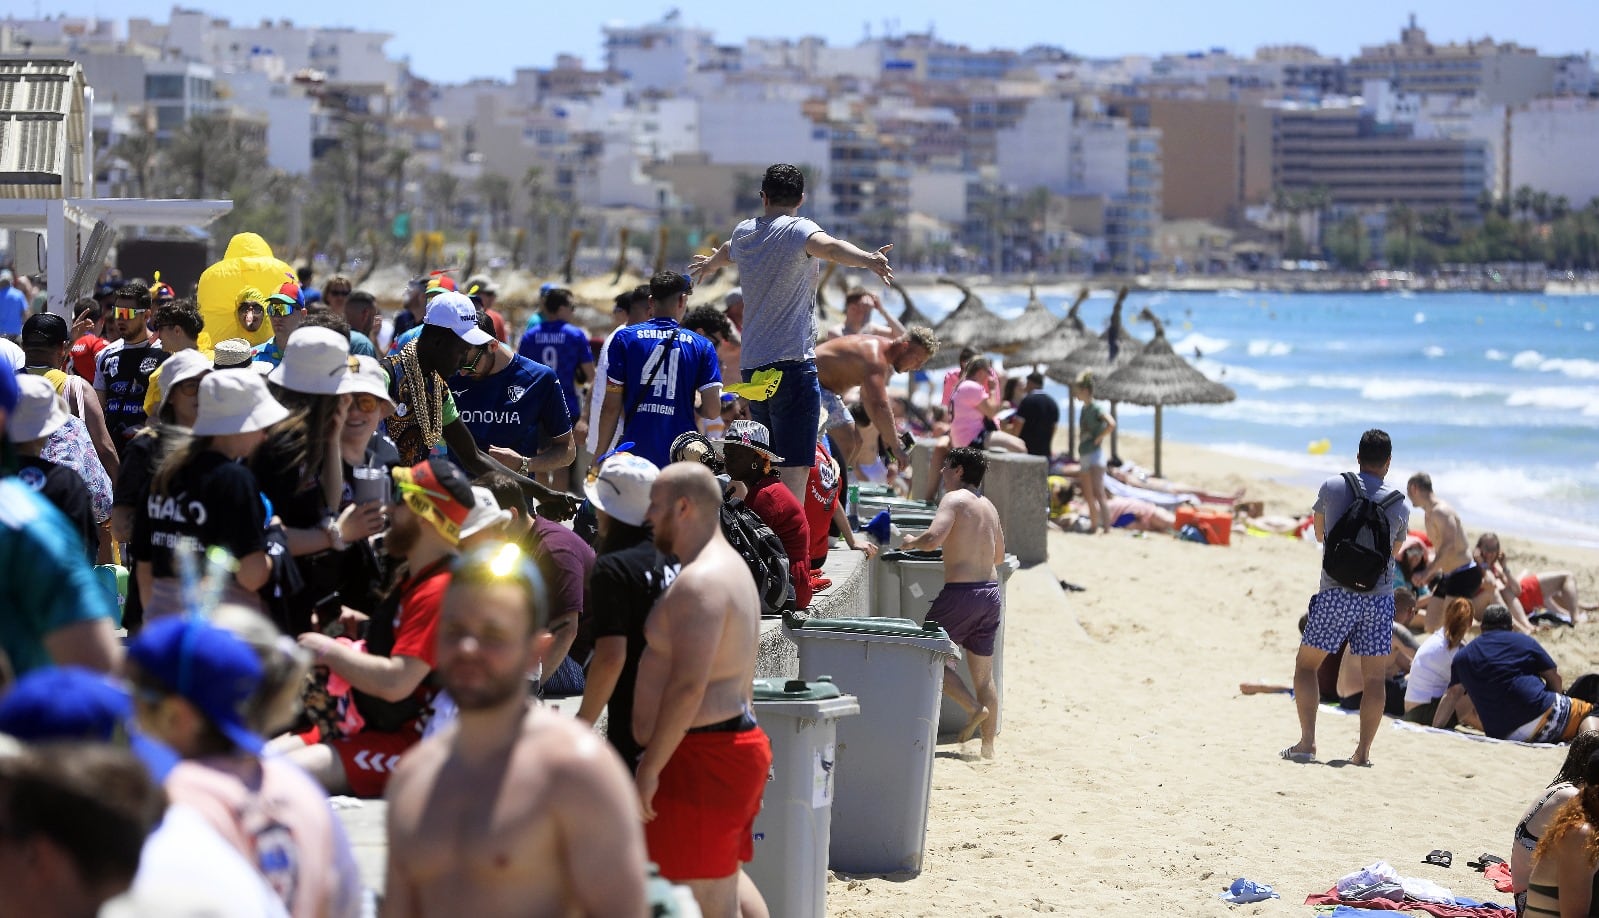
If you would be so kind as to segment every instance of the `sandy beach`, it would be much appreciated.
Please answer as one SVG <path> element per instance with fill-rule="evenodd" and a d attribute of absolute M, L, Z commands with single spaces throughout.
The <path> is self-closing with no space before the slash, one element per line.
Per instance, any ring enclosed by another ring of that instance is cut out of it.
<path fill-rule="evenodd" d="M 1338 767 L 1355 745 L 1356 718 L 1323 711 L 1318 728 L 1319 764 L 1284 763 L 1276 752 L 1298 738 L 1293 704 L 1287 695 L 1240 695 L 1240 681 L 1289 682 L 1298 636 L 1294 625 L 1315 585 L 1320 554 L 1313 542 L 1235 534 L 1230 548 L 1120 532 L 1095 537 L 1052 532 L 1049 563 L 1020 571 L 1010 581 L 1006 655 L 1005 727 L 996 763 L 978 761 L 975 744 L 940 746 L 936 763 L 925 869 L 915 878 L 834 878 L 829 884 L 829 914 L 841 916 L 961 915 L 1006 916 L 1040 912 L 1116 915 L 1305 914 L 1304 896 L 1325 891 L 1339 876 L 1377 860 L 1388 860 L 1403 875 L 1429 878 L 1462 895 L 1510 903 L 1466 863 L 1484 851 L 1508 858 L 1511 833 L 1519 815 L 1564 761 L 1565 747 L 1537 749 L 1406 731 L 1385 723 L 1373 747 L 1374 768 Z M 1273 514 L 1304 513 L 1315 497 L 1293 471 L 1168 442 L 1164 454 L 1167 475 L 1215 490 L 1245 488 Z M 1593 552 L 1505 536 L 1514 568 L 1574 570 L 1585 600 L 1599 594 Z M 1542 635 L 1567 680 L 1599 666 L 1599 623 Z M 1276 887 L 1283 899 L 1234 908 L 1215 898 L 1240 875 Z M 1153 455 L 1149 441 L 1123 435 L 1120 454 L 1147 466 Z M 1436 847 L 1454 852 L 1449 871 L 1421 862 Z M 1060 578 L 1084 585 L 1087 592 L 1063 593 Z"/>

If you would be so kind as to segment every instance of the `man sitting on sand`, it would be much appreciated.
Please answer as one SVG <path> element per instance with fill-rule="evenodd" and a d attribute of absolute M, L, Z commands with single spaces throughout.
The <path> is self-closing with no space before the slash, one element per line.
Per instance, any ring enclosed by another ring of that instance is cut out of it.
<path fill-rule="evenodd" d="M 938 623 L 963 648 L 976 697 L 972 697 L 955 673 L 952 658 L 944 671 L 944 692 L 972 715 L 959 734 L 963 743 L 981 729 L 981 755 L 992 759 L 1000 704 L 993 676 L 993 659 L 1003 600 L 996 568 L 1005 555 L 1004 534 L 994 505 L 978 493 L 988 465 L 983 450 L 971 446 L 949 450 L 940 474 L 945 493 L 928 530 L 904 542 L 903 550 L 944 549 L 945 585 L 928 612 L 927 621 Z"/>
<path fill-rule="evenodd" d="M 1521 742 L 1555 744 L 1572 740 L 1578 733 L 1599 729 L 1599 720 L 1591 703 L 1562 694 L 1563 682 L 1554 661 L 1533 637 L 1513 632 L 1510 611 L 1501 605 L 1492 605 L 1483 613 L 1482 635 L 1459 651 L 1451 665 L 1451 684 L 1439 702 L 1432 726 L 1444 728 L 1463 694 L 1472 701 L 1487 736 Z"/>
<path fill-rule="evenodd" d="M 437 649 L 439 677 L 460 711 L 457 721 L 404 757 L 388 785 L 386 915 L 644 915 L 645 850 L 628 773 L 617 755 L 587 725 L 530 701 L 526 677 L 556 642 L 549 629 L 550 588 L 531 559 L 512 543 L 490 543 L 457 563 L 443 602 Z"/>
<path fill-rule="evenodd" d="M 857 334 L 829 339 L 816 347 L 816 362 L 826 429 L 845 455 L 854 456 L 861 445 L 861 439 L 842 397 L 853 388 L 860 387 L 860 400 L 877 433 L 901 468 L 910 468 L 908 457 L 896 434 L 897 426 L 887 390 L 888 381 L 893 374 L 918 370 L 939 350 L 940 342 L 930 329 L 917 325 L 898 338 L 890 339 L 873 334 Z"/>

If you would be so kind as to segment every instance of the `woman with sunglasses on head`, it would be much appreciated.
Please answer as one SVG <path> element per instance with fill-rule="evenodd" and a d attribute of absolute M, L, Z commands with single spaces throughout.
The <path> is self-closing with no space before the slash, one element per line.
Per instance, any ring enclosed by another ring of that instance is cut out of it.
<path fill-rule="evenodd" d="M 270 431 L 266 442 L 251 462 L 252 472 L 283 523 L 289 556 L 295 558 L 300 584 L 289 578 L 279 585 L 270 612 L 277 624 L 289 635 L 321 628 L 340 616 L 339 587 L 342 554 L 349 544 L 382 530 L 381 509 L 370 506 L 341 508 L 344 483 L 340 442 L 350 402 L 351 359 L 346 338 L 330 328 L 304 327 L 286 341 L 281 362 L 267 378 L 274 395 L 292 413 Z"/>
<path fill-rule="evenodd" d="M 231 555 L 230 572 L 221 585 L 221 599 L 259 610 L 263 605 L 257 592 L 267 586 L 274 572 L 269 540 L 282 537 L 269 529 L 269 517 L 256 480 L 246 464 L 267 438 L 267 429 L 289 417 L 289 410 L 272 397 L 260 375 L 250 370 L 211 371 L 199 384 L 192 436 L 174 445 L 152 478 L 148 496 L 137 508 L 131 541 L 135 577 L 147 621 L 186 610 L 194 597 L 185 595 L 183 580 L 185 557 L 202 564 L 199 554 L 217 546 Z"/>
<path fill-rule="evenodd" d="M 374 520 L 377 527 L 366 535 L 375 535 L 386 522 L 386 504 L 389 498 L 390 469 L 399 464 L 399 453 L 382 429 L 383 421 L 394 409 L 387 393 L 387 379 L 376 358 L 359 356 L 347 382 L 350 401 L 339 441 L 343 486 L 339 508 L 341 519 L 347 512 L 362 520 Z M 342 556 L 339 596 L 348 633 L 352 612 L 371 613 L 381 598 L 382 585 L 388 581 L 383 558 L 367 536 L 353 539 Z"/>

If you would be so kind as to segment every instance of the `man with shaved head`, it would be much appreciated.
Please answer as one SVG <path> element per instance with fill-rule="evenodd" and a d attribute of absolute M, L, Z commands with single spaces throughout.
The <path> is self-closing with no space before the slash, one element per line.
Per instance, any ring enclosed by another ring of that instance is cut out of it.
<path fill-rule="evenodd" d="M 679 557 L 682 567 L 645 622 L 646 647 L 638 667 L 632 725 L 635 738 L 645 749 L 636 773 L 650 858 L 668 879 L 689 886 L 705 918 L 731 918 L 740 914 L 740 899 L 745 897 L 744 914 L 764 914 L 758 891 L 743 877 L 739 863 L 752 859 L 753 826 L 771 762 L 770 742 L 754 719 L 752 689 L 760 624 L 760 597 L 747 565 L 722 536 L 720 522 L 721 489 L 707 467 L 698 463 L 674 463 L 663 469 L 652 487 L 647 515 L 659 551 Z"/>

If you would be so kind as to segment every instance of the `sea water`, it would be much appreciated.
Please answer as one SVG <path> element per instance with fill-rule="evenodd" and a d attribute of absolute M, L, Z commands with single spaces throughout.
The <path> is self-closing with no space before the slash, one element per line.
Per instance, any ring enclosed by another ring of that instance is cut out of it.
<path fill-rule="evenodd" d="M 1599 545 L 1599 297 L 1460 293 L 1304 294 L 1225 291 L 1220 293 L 1134 292 L 1123 309 L 1127 318 L 1147 306 L 1163 320 L 1171 345 L 1205 374 L 1234 388 L 1238 399 L 1222 406 L 1167 406 L 1162 423 L 1165 437 L 1297 468 L 1296 483 L 1313 485 L 1330 473 L 1350 468 L 1362 431 L 1382 427 L 1394 440 L 1391 481 L 1402 483 L 1415 470 L 1431 473 L 1437 494 L 1457 505 L 1472 536 L 1489 529 L 1557 541 Z M 1026 288 L 977 289 L 989 307 L 1002 316 L 1015 316 L 1027 302 Z M 936 320 L 961 298 L 952 287 L 913 289 L 918 307 Z M 1113 302 L 1107 292 L 1096 292 L 1078 312 L 1092 330 L 1104 329 Z M 1153 409 L 1119 406 L 1122 430 L 1152 434 Z M 1038 293 L 1055 314 L 1063 314 L 1076 288 L 1047 288 Z M 1153 336 L 1151 325 L 1128 320 L 1127 330 L 1141 339 Z M 1065 402 L 1065 388 L 1052 382 L 1047 389 Z M 1324 454 L 1312 450 L 1324 439 L 1331 445 Z"/>

